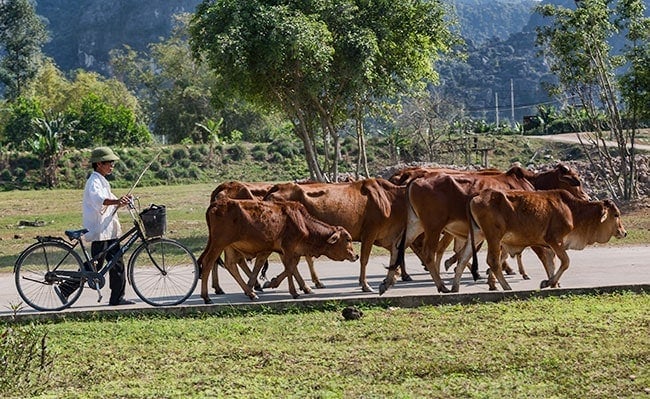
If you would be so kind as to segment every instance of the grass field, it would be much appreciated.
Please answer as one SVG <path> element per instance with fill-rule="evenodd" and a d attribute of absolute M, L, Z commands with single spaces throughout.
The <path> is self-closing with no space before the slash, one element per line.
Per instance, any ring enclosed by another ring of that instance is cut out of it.
<path fill-rule="evenodd" d="M 50 378 L 38 387 L 40 398 L 515 398 L 647 398 L 650 393 L 650 294 L 621 293 L 601 296 L 558 297 L 484 304 L 425 307 L 414 309 L 363 307 L 364 316 L 358 320 L 345 322 L 337 305 L 331 304 L 323 309 L 277 314 L 262 311 L 248 314 L 197 315 L 180 319 L 163 317 L 123 317 L 44 324 L 33 327 L 41 333 L 47 332 L 47 347 L 53 359 Z"/>

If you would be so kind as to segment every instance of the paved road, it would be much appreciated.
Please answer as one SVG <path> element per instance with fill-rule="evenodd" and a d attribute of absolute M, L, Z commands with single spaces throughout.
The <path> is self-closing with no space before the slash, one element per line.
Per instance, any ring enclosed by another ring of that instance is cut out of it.
<path fill-rule="evenodd" d="M 568 133 L 548 135 L 534 136 L 527 136 L 533 138 L 537 138 L 550 141 L 556 141 L 570 143 L 580 143 L 578 136 L 579 134 L 582 138 L 582 139 L 585 144 L 589 144 L 589 133 L 585 132 L 580 133 Z M 635 148 L 638 150 L 650 151 L 650 145 L 643 144 L 635 143 Z M 617 146 L 617 143 L 613 141 L 606 141 L 607 145 L 613 148 Z"/>
<path fill-rule="evenodd" d="M 220 270 L 221 286 L 228 294 L 219 296 L 212 294 L 214 305 L 204 305 L 198 290 L 175 311 L 208 311 L 225 306 L 258 304 L 262 305 L 281 304 L 287 305 L 308 304 L 318 301 L 345 300 L 350 302 L 388 300 L 403 304 L 464 302 L 488 298 L 489 292 L 484 278 L 475 283 L 468 272 L 464 273 L 459 294 L 438 294 L 428 272 L 424 271 L 416 257 L 409 254 L 406 259 L 408 269 L 414 281 L 398 283 L 380 298 L 377 292 L 378 287 L 385 276 L 385 267 L 388 261 L 388 256 L 372 257 L 367 271 L 370 285 L 376 289 L 374 293 L 362 293 L 358 285 L 358 263 L 336 262 L 324 259 L 317 260 L 317 269 L 322 282 L 328 287 L 324 289 L 314 289 L 314 293 L 301 295 L 297 300 L 291 299 L 285 282 L 277 289 L 259 293 L 260 299 L 254 302 L 248 299 L 225 270 Z M 561 288 L 554 291 L 571 293 L 575 289 L 602 287 L 606 290 L 626 286 L 650 291 L 650 245 L 630 247 L 588 247 L 582 251 L 570 251 L 571 265 L 561 279 Z M 117 307 L 108 306 L 109 287 L 103 289 L 104 300 L 97 304 L 97 293 L 87 288 L 72 308 L 56 314 L 60 316 L 71 313 L 96 312 L 113 312 L 121 310 L 156 310 L 137 298 L 129 285 L 126 296 L 137 304 Z M 518 275 L 506 276 L 515 294 L 536 294 L 540 281 L 546 278 L 542 266 L 530 250 L 525 250 L 523 259 L 532 280 L 524 280 Z M 23 304 L 15 288 L 12 273 L 0 274 L 0 318 L 9 318 L 15 313 L 13 309 L 23 306 L 18 313 L 22 315 L 40 314 Z M 273 276 L 281 271 L 281 264 L 271 263 L 268 276 Z M 454 275 L 451 271 L 441 273 L 449 288 Z M 306 264 L 302 263 L 298 266 L 305 277 L 309 275 Z M 478 259 L 484 262 L 485 250 Z"/>

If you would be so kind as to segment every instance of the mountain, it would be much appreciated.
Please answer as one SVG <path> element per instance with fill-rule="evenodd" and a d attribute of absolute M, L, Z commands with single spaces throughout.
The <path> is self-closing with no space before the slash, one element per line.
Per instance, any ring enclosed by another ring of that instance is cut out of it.
<path fill-rule="evenodd" d="M 528 24 L 534 8 L 540 2 L 537 0 L 448 0 L 451 6 L 455 8 L 460 24 L 460 33 L 466 39 L 478 44 L 494 38 L 506 38 L 511 34 L 519 32 Z"/>
<path fill-rule="evenodd" d="M 139 51 L 145 51 L 149 43 L 158 42 L 162 38 L 168 36 L 172 27 L 172 15 L 194 11 L 200 0 L 118 0 L 114 1 L 94 0 L 80 0 L 76 1 L 60 0 L 45 0 L 37 2 L 36 11 L 49 21 L 48 29 L 51 33 L 52 40 L 44 46 L 44 52 L 53 58 L 63 72 L 80 68 L 97 71 L 104 74 L 108 73 L 107 66 L 110 50 L 127 45 Z"/>
<path fill-rule="evenodd" d="M 472 118 L 495 121 L 498 101 L 500 119 L 510 119 L 514 107 L 515 120 L 521 121 L 523 115 L 536 114 L 537 105 L 552 102 L 541 86 L 541 82 L 553 79 L 542 59 L 538 58 L 535 43 L 535 28 L 546 22 L 532 10 L 536 5 L 549 2 L 575 8 L 574 0 L 455 0 L 443 0 L 457 14 L 460 32 L 466 41 L 468 59 L 464 62 L 449 60 L 439 64 L 441 84 L 437 89 L 465 104 Z M 45 53 L 53 58 L 64 72 L 80 68 L 97 71 L 106 75 L 111 74 L 108 67 L 109 51 L 126 45 L 143 52 L 150 43 L 158 42 L 170 34 L 173 14 L 193 11 L 202 0 L 119 0 L 108 2 L 101 0 L 44 0 L 37 3 L 37 12 L 48 20 L 52 39 L 44 48 Z M 514 104 L 509 100 L 514 96 Z"/>

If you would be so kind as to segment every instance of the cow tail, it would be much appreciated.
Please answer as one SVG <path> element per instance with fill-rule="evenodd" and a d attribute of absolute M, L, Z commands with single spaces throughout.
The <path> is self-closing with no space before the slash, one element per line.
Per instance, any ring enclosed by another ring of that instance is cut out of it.
<path fill-rule="evenodd" d="M 261 278 L 266 281 L 267 280 L 266 273 L 269 267 L 269 263 L 268 260 L 266 260 L 261 270 Z"/>
<path fill-rule="evenodd" d="M 467 214 L 469 225 L 469 235 L 470 243 L 472 250 L 472 264 L 470 270 L 475 282 L 481 277 L 478 271 L 478 263 L 477 250 L 475 244 L 474 226 L 478 226 L 472 215 L 470 206 L 472 201 L 470 199 L 467 206 Z"/>
<path fill-rule="evenodd" d="M 405 265 L 405 246 L 406 234 L 406 230 L 404 230 L 397 248 L 398 250 L 396 262 L 394 265 L 390 265 L 388 269 L 393 271 L 397 269 L 399 266 L 403 271 L 403 269 Z"/>

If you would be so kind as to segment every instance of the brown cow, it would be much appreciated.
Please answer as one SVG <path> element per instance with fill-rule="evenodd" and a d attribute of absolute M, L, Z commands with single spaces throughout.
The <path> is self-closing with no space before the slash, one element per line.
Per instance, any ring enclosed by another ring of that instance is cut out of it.
<path fill-rule="evenodd" d="M 275 183 L 257 182 L 228 181 L 218 185 L 212 192 L 210 196 L 210 203 L 214 202 L 217 198 L 225 197 L 233 199 L 256 199 L 260 200 Z M 261 288 L 257 280 L 257 275 L 253 275 L 253 271 L 249 268 L 246 257 L 240 253 L 230 248 L 224 249 L 224 258 L 239 265 L 249 279 L 249 286 L 261 292 Z M 221 295 L 225 294 L 219 283 L 218 274 L 218 266 L 224 264 L 220 257 L 213 267 L 212 272 L 212 286 L 216 294 Z M 266 258 L 261 258 L 259 262 L 265 262 Z"/>
<path fill-rule="evenodd" d="M 555 169 L 539 173 L 533 173 L 520 167 L 514 167 L 504 173 L 483 175 L 477 174 L 437 174 L 432 177 L 421 177 L 408 184 L 407 195 L 409 202 L 406 231 L 404 238 L 404 246 L 410 246 L 419 235 L 423 233 L 421 254 L 420 255 L 431 275 L 439 292 L 449 292 L 439 275 L 440 263 L 445 249 L 440 243 L 440 235 L 444 232 L 462 240 L 466 240 L 469 232 L 467 213 L 468 205 L 471 198 L 486 188 L 515 189 L 533 191 L 538 184 L 541 188 L 555 183 L 557 188 L 562 188 L 581 198 L 589 198 L 582 189 L 580 183 L 574 172 L 562 165 L 558 165 Z M 380 295 L 394 284 L 396 267 L 403 262 L 403 247 L 401 246 L 396 259 L 391 259 L 388 275 L 380 287 Z M 455 278 L 453 290 L 458 291 L 458 282 Z M 474 268 L 473 275 L 476 280 L 478 276 Z"/>
<path fill-rule="evenodd" d="M 280 202 L 268 202 L 252 200 L 234 200 L 227 198 L 218 198 L 215 202 L 211 203 L 206 212 L 206 219 L 209 230 L 209 238 L 206 248 L 200 256 L 198 262 L 201 268 L 201 295 L 205 303 L 211 303 L 208 293 L 207 281 L 211 268 L 225 248 L 230 247 L 249 257 L 255 257 L 273 252 L 278 252 L 288 275 L 298 277 L 296 267 L 301 256 L 317 256 L 324 255 L 336 261 L 348 260 L 355 261 L 359 258 L 354 252 L 351 235 L 342 227 L 329 225 L 312 217 L 302 204 L 290 201 Z M 225 266 L 247 295 L 253 300 L 258 297 L 242 279 L 236 266 L 231 262 L 226 261 Z M 292 278 L 289 278 L 289 290 L 294 299 L 298 296 Z"/>
<path fill-rule="evenodd" d="M 360 271 L 359 282 L 364 292 L 373 292 L 366 279 L 366 268 L 373 244 L 391 250 L 391 257 L 396 256 L 399 239 L 404 229 L 406 209 L 405 187 L 395 185 L 382 178 L 371 178 L 353 182 L 337 183 L 279 184 L 270 190 L 265 199 L 282 199 L 300 201 L 313 216 L 330 224 L 343 226 L 349 231 L 353 239 L 361 242 L 360 255 Z"/>
<path fill-rule="evenodd" d="M 493 275 L 499 282 L 504 290 L 512 289 L 504 278 L 501 268 L 502 251 L 506 253 L 518 253 L 528 246 L 540 246 L 549 247 L 561 262 L 559 269 L 548 279 L 541 282 L 541 288 L 556 287 L 560 278 L 569 266 L 569 258 L 566 251 L 570 249 L 582 250 L 588 245 L 595 243 L 606 243 L 614 236 L 620 239 L 626 236 L 626 232 L 621 222 L 619 209 L 611 200 L 591 202 L 579 199 L 564 190 L 554 190 L 531 192 L 486 189 L 471 200 L 469 206 L 472 223 L 471 235 L 477 238 L 486 240 L 488 248 L 487 262 Z M 468 261 L 470 256 L 474 253 L 470 239 L 461 256 L 461 265 Z M 492 282 L 490 289 L 496 289 Z"/>

